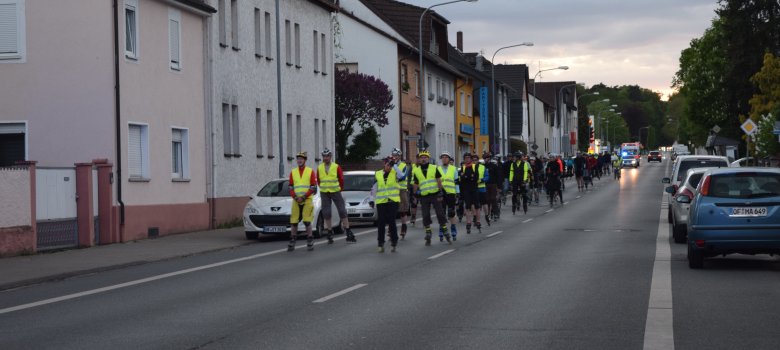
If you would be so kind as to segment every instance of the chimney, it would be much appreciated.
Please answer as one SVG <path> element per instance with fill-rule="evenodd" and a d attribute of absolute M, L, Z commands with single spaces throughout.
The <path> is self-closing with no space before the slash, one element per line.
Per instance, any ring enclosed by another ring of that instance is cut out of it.
<path fill-rule="evenodd" d="M 457 34 L 457 49 L 461 52 L 463 52 L 463 33 L 462 31 L 458 31 Z"/>

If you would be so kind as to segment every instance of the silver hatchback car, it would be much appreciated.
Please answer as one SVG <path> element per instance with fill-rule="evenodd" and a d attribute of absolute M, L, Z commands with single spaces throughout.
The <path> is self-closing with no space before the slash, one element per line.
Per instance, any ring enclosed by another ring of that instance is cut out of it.
<path fill-rule="evenodd" d="M 672 196 L 670 203 L 670 210 L 672 214 L 672 232 L 675 243 L 686 243 L 686 238 L 687 224 L 691 201 L 695 198 L 696 192 L 696 188 L 706 170 L 711 168 L 695 168 L 688 170 L 684 179 L 679 185 L 671 185 L 666 188 L 666 192 Z"/>

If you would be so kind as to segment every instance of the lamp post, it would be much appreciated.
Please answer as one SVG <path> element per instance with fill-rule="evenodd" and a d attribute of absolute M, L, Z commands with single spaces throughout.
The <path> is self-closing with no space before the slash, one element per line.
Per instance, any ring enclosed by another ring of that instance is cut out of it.
<path fill-rule="evenodd" d="M 554 70 L 567 70 L 570 68 L 567 66 L 558 66 L 560 67 L 545 69 L 540 69 L 535 75 L 533 79 L 534 83 L 533 84 L 533 93 L 534 99 L 538 99 L 536 93 L 536 79 L 542 72 Z M 537 145 L 536 134 L 536 118 L 535 111 L 536 101 L 534 101 L 533 108 L 533 145 Z"/>
<path fill-rule="evenodd" d="M 601 136 L 603 132 L 601 126 L 601 114 L 602 110 L 600 108 L 597 115 L 595 119 L 596 125 L 599 131 L 599 139 L 601 139 Z M 599 101 L 595 101 L 592 103 L 604 102 L 608 103 L 610 101 L 609 97 Z M 595 139 L 595 134 L 594 137 Z"/>
<path fill-rule="evenodd" d="M 561 104 L 564 103 L 562 94 L 564 89 L 568 87 L 575 86 L 578 84 L 574 83 L 572 84 L 568 84 L 561 87 L 558 92 L 556 96 L 558 106 L 556 106 L 556 110 L 560 116 L 560 120 L 566 122 L 563 123 L 564 127 L 559 126 L 561 130 L 560 139 L 560 153 L 564 153 L 564 145 L 563 138 L 564 134 L 569 132 L 568 129 L 569 125 L 568 120 L 568 116 L 565 116 L 564 120 L 564 114 L 561 107 Z"/>
<path fill-rule="evenodd" d="M 421 91 L 421 111 L 420 115 L 421 121 L 421 133 L 420 146 L 425 145 L 426 131 L 425 108 L 425 100 L 424 95 L 426 92 L 425 80 L 426 76 L 423 64 L 424 49 L 423 44 L 423 39 L 422 24 L 426 13 L 435 7 L 461 2 L 476 2 L 479 0 L 453 0 L 432 5 L 425 9 L 420 16 L 419 23 L 419 43 L 418 41 L 420 75 Z"/>
<path fill-rule="evenodd" d="M 495 56 L 501 51 L 505 49 L 523 46 L 531 46 L 535 45 L 531 42 L 523 42 L 523 43 L 506 46 L 502 47 L 495 51 L 491 59 L 491 85 L 493 96 L 493 107 L 494 121 L 493 123 L 494 127 L 489 138 L 489 142 L 492 146 L 495 141 L 495 135 L 497 127 L 497 121 L 501 119 L 498 118 L 497 99 L 495 79 Z"/>
<path fill-rule="evenodd" d="M 642 131 L 642 129 L 646 129 L 648 130 L 647 134 L 647 140 L 649 144 L 649 130 L 650 126 L 643 126 L 645 127 L 640 127 L 638 131 L 639 135 L 639 140 L 640 144 L 642 141 L 641 137 Z"/>

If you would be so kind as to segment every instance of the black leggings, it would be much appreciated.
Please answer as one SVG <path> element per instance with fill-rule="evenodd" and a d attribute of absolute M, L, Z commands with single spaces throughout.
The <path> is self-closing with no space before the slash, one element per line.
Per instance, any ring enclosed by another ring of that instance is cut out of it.
<path fill-rule="evenodd" d="M 398 242 L 398 238 L 396 221 L 396 217 L 400 203 L 390 201 L 388 202 L 375 205 L 378 214 L 377 227 L 377 232 L 378 246 L 383 246 L 385 242 L 385 226 L 389 225 L 389 229 L 391 244 L 395 246 Z"/>

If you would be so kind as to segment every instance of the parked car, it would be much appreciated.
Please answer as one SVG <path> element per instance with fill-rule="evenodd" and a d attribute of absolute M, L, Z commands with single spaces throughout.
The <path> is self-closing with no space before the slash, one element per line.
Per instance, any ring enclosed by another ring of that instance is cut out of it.
<path fill-rule="evenodd" d="M 662 179 L 662 183 L 669 184 L 674 187 L 674 191 L 676 192 L 688 170 L 694 168 L 706 168 L 713 167 L 717 168 L 722 167 L 729 167 L 729 163 L 728 158 L 721 156 L 697 155 L 680 155 L 675 161 L 672 166 L 671 177 L 666 177 Z M 668 222 L 673 223 L 671 204 L 672 206 L 672 197 L 671 195 L 667 197 L 669 206 L 668 213 Z"/>
<path fill-rule="evenodd" d="M 377 219 L 377 215 L 374 208 L 370 207 L 370 192 L 375 182 L 375 172 L 371 171 L 348 171 L 344 173 L 344 183 L 343 196 L 345 200 L 348 216 L 350 223 L 357 222 L 367 222 L 374 223 Z"/>
<path fill-rule="evenodd" d="M 652 161 L 662 162 L 663 157 L 660 151 L 650 151 L 647 156 L 647 159 L 648 163 Z"/>
<path fill-rule="evenodd" d="M 780 168 L 743 168 L 711 169 L 706 171 L 697 189 L 697 194 L 692 204 L 687 226 L 688 230 L 687 241 L 689 268 L 702 268 L 705 257 L 738 253 L 749 254 L 780 254 Z"/>
<path fill-rule="evenodd" d="M 244 214 L 244 226 L 247 239 L 257 239 L 260 234 L 285 234 L 290 232 L 291 227 L 290 220 L 292 199 L 289 193 L 289 179 L 276 179 L 270 181 L 246 204 Z M 321 202 L 318 190 L 312 197 L 314 209 L 313 208 L 314 225 L 313 229 L 315 237 L 320 237 L 324 231 L 324 222 L 321 212 Z M 340 231 L 338 212 L 333 208 L 331 218 L 334 230 Z M 305 234 L 305 226 L 301 222 L 298 227 L 299 234 Z"/>
<path fill-rule="evenodd" d="M 688 217 L 690 204 L 695 196 L 696 189 L 704 173 L 708 168 L 695 168 L 688 170 L 685 179 L 681 182 L 681 186 L 677 189 L 672 186 L 668 186 L 665 191 L 671 194 L 672 198 L 670 202 L 670 207 L 672 215 L 672 232 L 673 238 L 676 243 L 685 243 Z"/>

